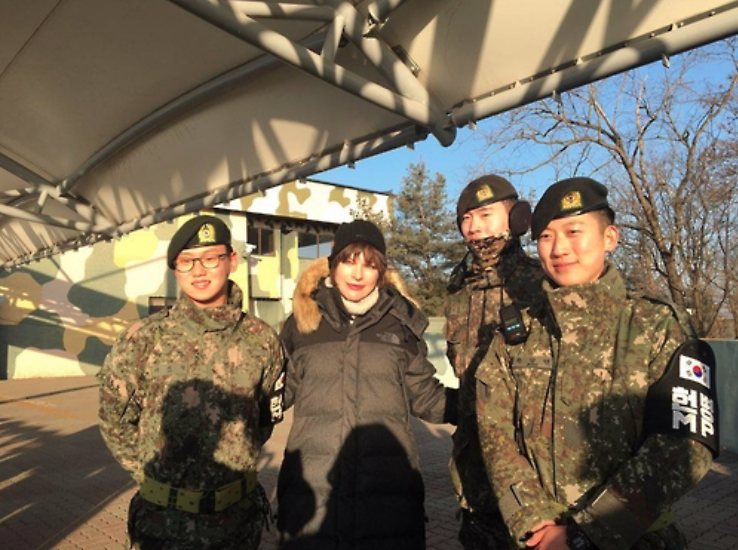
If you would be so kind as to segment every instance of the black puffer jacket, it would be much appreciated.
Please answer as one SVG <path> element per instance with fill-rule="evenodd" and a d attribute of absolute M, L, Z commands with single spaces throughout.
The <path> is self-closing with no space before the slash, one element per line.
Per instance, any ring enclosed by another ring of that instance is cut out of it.
<path fill-rule="evenodd" d="M 422 337 L 428 320 L 396 287 L 403 288 L 399 279 L 381 289 L 377 303 L 364 315 L 352 319 L 343 306 L 338 291 L 324 285 L 329 272 L 326 259 L 319 259 L 302 275 L 293 302 L 293 315 L 287 320 L 281 337 L 290 358 L 286 395 L 287 407 L 294 405 L 294 418 L 278 483 L 278 527 L 287 541 L 283 548 L 394 550 L 425 549 L 424 488 L 418 465 L 417 451 L 410 423 L 410 414 L 435 423 L 454 421 L 455 390 L 446 390 L 434 377 L 435 370 L 426 357 L 426 347 Z"/>

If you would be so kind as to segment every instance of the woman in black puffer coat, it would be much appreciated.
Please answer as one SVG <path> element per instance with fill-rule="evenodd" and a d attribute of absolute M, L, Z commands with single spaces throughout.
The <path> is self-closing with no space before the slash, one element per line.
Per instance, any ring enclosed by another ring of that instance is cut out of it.
<path fill-rule="evenodd" d="M 329 550 L 421 550 L 425 548 L 424 488 L 418 465 L 417 451 L 410 423 L 411 414 L 432 423 L 454 422 L 456 390 L 447 390 L 434 378 L 435 368 L 427 361 L 423 334 L 428 320 L 406 295 L 400 276 L 387 269 L 384 240 L 378 228 L 365 220 L 339 226 L 330 257 L 316 260 L 300 278 L 293 300 L 293 313 L 287 320 L 281 336 L 289 357 L 285 405 L 294 407 L 294 418 L 278 482 L 278 527 L 284 549 Z"/>

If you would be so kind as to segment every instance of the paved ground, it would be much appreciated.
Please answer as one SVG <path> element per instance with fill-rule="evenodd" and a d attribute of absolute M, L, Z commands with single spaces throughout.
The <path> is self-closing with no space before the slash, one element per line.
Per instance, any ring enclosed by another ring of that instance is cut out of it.
<path fill-rule="evenodd" d="M 101 440 L 96 424 L 97 391 L 94 377 L 0 381 L 0 550 L 77 549 L 91 550 L 121 548 L 124 539 L 127 504 L 133 491 L 129 478 L 112 459 Z M 700 485 L 679 503 L 678 518 L 690 538 L 692 550 L 733 550 L 738 548 L 738 454 L 725 453 Z M 427 529 L 429 550 L 461 550 L 456 538 L 455 505 L 446 471 L 446 465 L 450 449 L 450 430 L 417 422 L 416 429 L 427 492 L 427 509 L 430 519 Z M 290 421 L 279 427 L 263 454 L 260 464 L 260 478 L 272 496 L 286 436 Z M 273 531 L 264 535 L 262 549 L 275 549 Z"/>

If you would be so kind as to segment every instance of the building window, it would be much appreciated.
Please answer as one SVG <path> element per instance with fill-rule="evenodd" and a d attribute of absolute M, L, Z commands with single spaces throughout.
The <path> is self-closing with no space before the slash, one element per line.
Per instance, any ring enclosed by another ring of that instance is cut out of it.
<path fill-rule="evenodd" d="M 329 255 L 331 249 L 332 235 L 307 233 L 298 232 L 298 258 L 303 259 L 314 259 L 320 257 Z"/>
<path fill-rule="evenodd" d="M 247 242 L 250 246 L 252 255 L 271 256 L 275 255 L 275 247 L 274 230 L 267 228 L 262 228 L 248 227 L 247 232 Z"/>

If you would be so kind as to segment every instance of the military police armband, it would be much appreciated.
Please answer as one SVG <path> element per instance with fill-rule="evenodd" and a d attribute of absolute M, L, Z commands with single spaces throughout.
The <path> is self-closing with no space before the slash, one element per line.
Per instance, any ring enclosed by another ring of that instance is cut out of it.
<path fill-rule="evenodd" d="M 266 397 L 266 405 L 262 411 L 260 425 L 265 426 L 276 424 L 283 420 L 284 412 L 284 389 L 286 372 L 282 371 Z"/>
<path fill-rule="evenodd" d="M 693 439 L 703 444 L 710 449 L 715 457 L 719 455 L 718 409 L 716 383 L 716 362 L 714 353 L 706 342 L 695 338 L 687 341 L 675 351 L 663 376 L 649 390 L 646 401 L 644 429 L 646 434 L 663 433 Z"/>

